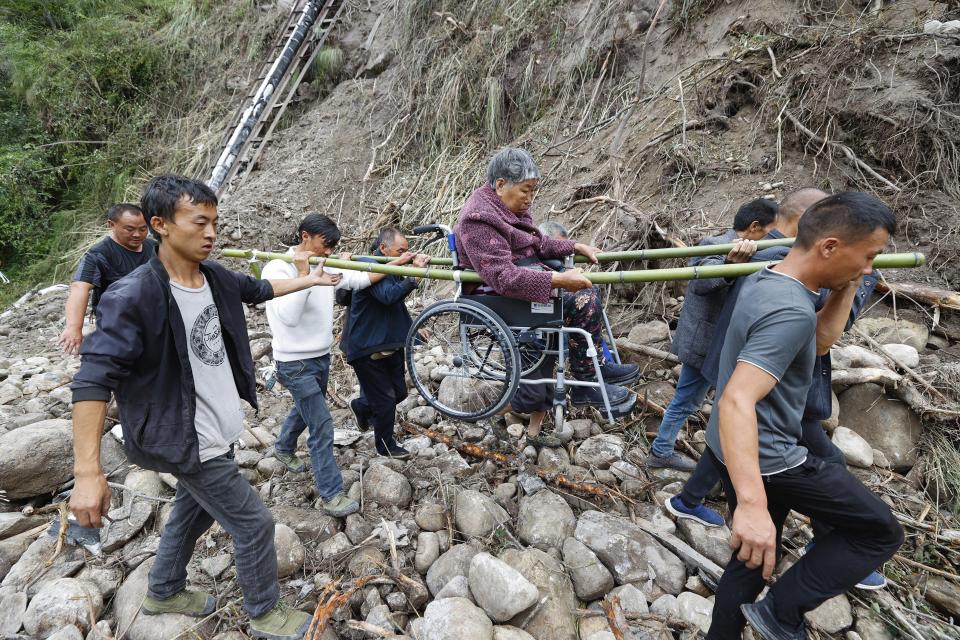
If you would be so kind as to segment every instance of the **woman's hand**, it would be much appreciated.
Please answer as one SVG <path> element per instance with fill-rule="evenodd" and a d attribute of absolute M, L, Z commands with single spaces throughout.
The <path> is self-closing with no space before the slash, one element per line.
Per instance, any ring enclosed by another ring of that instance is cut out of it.
<path fill-rule="evenodd" d="M 576 243 L 574 249 L 575 253 L 586 257 L 592 264 L 598 264 L 599 262 L 597 255 L 602 251 L 598 248 L 580 243 Z"/>
<path fill-rule="evenodd" d="M 582 269 L 578 268 L 560 272 L 553 272 L 551 283 L 553 287 L 559 288 L 574 292 L 592 287 L 593 283 L 584 275 Z"/>

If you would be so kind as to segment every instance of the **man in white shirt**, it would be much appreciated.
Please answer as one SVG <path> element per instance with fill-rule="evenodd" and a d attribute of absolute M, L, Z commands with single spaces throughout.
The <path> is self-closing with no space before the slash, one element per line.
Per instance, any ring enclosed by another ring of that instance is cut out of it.
<path fill-rule="evenodd" d="M 344 494 L 341 474 L 333 454 L 333 423 L 325 399 L 333 338 L 334 287 L 314 287 L 267 303 L 267 315 L 273 337 L 273 350 L 278 379 L 292 394 L 295 404 L 283 424 L 275 446 L 275 456 L 293 472 L 303 472 L 304 465 L 295 454 L 297 439 L 308 428 L 308 448 L 315 482 L 325 512 L 335 517 L 344 517 L 359 510 L 359 504 Z M 299 223 L 289 253 L 308 251 L 323 257 L 330 256 L 334 251 L 341 235 L 335 223 L 325 215 L 311 212 Z M 343 274 L 336 288 L 355 290 L 363 289 L 383 279 L 386 275 L 328 268 L 327 271 Z M 307 271 L 283 260 L 272 260 L 264 268 L 262 277 L 272 279 L 296 278 L 306 275 Z M 413 258 L 413 254 L 404 254 L 389 263 L 396 265 L 408 264 Z"/>

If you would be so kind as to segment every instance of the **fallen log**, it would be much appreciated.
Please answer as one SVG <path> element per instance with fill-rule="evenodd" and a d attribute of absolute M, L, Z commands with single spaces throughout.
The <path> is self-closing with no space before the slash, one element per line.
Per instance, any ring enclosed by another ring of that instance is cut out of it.
<path fill-rule="evenodd" d="M 636 343 L 625 338 L 616 340 L 617 349 L 621 351 L 626 351 L 634 354 L 641 355 L 670 362 L 676 364 L 680 364 L 679 358 L 674 354 L 646 345 Z"/>
<path fill-rule="evenodd" d="M 876 286 L 876 291 L 883 293 L 890 292 L 899 295 L 903 295 L 916 301 L 951 309 L 960 310 L 960 292 L 934 287 L 920 283 L 908 282 L 892 282 L 884 280 L 879 280 Z"/>

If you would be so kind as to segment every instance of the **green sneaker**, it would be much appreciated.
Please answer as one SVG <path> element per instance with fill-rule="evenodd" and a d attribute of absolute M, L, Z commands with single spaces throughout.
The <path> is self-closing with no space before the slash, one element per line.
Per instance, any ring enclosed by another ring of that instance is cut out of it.
<path fill-rule="evenodd" d="M 339 493 L 328 501 L 323 501 L 323 509 L 327 514 L 337 518 L 341 518 L 359 511 L 360 505 L 355 501 L 349 498 L 344 493 Z"/>
<path fill-rule="evenodd" d="M 161 600 L 146 596 L 141 606 L 142 612 L 147 615 L 156 615 L 172 613 L 195 617 L 204 617 L 213 613 L 217 607 L 213 596 L 202 592 L 183 590 L 170 598 Z"/>
<path fill-rule="evenodd" d="M 252 619 L 250 625 L 250 637 L 261 638 L 268 640 L 301 640 L 305 635 L 310 625 L 312 618 L 309 614 L 289 607 L 283 600 L 279 600 L 275 606 L 266 614 L 260 617 Z"/>
<path fill-rule="evenodd" d="M 304 462 L 294 453 L 289 454 L 276 451 L 274 451 L 274 457 L 283 463 L 289 471 L 296 473 L 301 473 L 305 471 L 306 467 Z"/>

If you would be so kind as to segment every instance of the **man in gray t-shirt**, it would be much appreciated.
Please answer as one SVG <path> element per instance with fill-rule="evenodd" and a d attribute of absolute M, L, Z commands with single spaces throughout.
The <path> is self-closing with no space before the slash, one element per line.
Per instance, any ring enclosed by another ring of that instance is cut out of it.
<path fill-rule="evenodd" d="M 225 454 L 242 433 L 242 414 L 239 395 L 224 345 L 218 311 L 207 282 L 199 289 L 189 288 L 171 281 L 171 291 L 182 316 L 187 339 L 189 358 L 196 390 L 196 404 L 195 425 L 198 437 L 201 463 Z"/>
<path fill-rule="evenodd" d="M 812 376 L 816 354 L 815 335 L 817 318 L 814 305 L 820 294 L 808 289 L 798 279 L 768 268 L 747 278 L 742 286 L 741 299 L 749 302 L 735 307 L 725 338 L 720 363 L 717 397 L 722 395 L 731 375 L 739 362 L 751 364 L 774 378 L 778 382 L 756 407 L 759 447 L 759 466 L 762 475 L 775 474 L 803 463 L 807 455 L 807 449 L 798 443 L 802 439 L 801 421 Z M 707 443 L 720 461 L 725 461 L 720 443 L 719 412 L 712 412 L 707 431 Z"/>
<path fill-rule="evenodd" d="M 726 334 L 720 358 L 717 401 L 709 423 L 705 459 L 720 475 L 732 516 L 730 546 L 735 550 L 717 588 L 708 640 L 738 639 L 747 620 L 762 640 L 804 640 L 804 614 L 828 599 L 847 591 L 891 557 L 903 542 L 903 531 L 887 505 L 848 472 L 843 464 L 824 461 L 799 444 L 802 437 L 801 422 L 816 355 L 826 353 L 849 315 L 849 304 L 829 301 L 817 315 L 813 307 L 820 289 L 845 290 L 871 270 L 873 261 L 895 231 L 894 215 L 882 202 L 867 194 L 846 191 L 826 198 L 809 207 L 801 218 L 795 244 L 784 260 L 745 281 Z M 814 519 L 830 528 L 773 586 L 762 601 L 753 603 L 771 576 L 778 557 L 783 523 L 792 509 Z"/>

